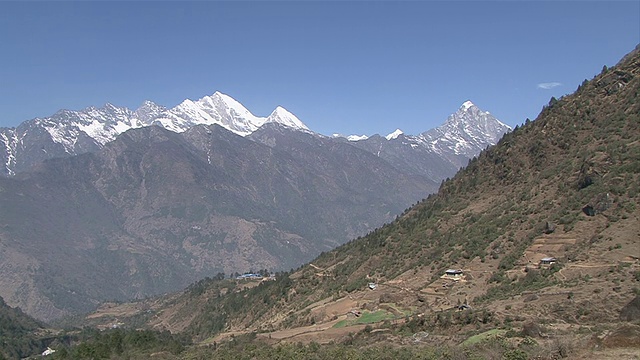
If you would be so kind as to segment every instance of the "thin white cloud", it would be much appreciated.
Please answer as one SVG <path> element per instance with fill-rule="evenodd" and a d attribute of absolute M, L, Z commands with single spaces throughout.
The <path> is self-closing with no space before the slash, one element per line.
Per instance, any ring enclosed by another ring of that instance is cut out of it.
<path fill-rule="evenodd" d="M 537 88 L 546 90 L 554 88 L 562 85 L 562 83 L 558 82 L 547 82 L 545 83 L 541 83 L 537 84 Z"/>

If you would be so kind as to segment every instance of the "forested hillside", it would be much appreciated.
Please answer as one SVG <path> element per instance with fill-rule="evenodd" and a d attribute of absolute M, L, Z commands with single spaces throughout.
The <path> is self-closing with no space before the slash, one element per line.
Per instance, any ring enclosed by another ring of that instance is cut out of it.
<path fill-rule="evenodd" d="M 43 328 L 43 324 L 25 314 L 18 308 L 13 308 L 8 306 L 0 296 L 0 359 L 18 359 L 38 353 L 43 345 L 43 341 L 38 337 L 37 333 Z"/>

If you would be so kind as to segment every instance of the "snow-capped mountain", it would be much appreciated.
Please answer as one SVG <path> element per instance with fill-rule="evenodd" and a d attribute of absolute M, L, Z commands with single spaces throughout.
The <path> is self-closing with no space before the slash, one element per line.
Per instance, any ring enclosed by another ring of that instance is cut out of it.
<path fill-rule="evenodd" d="M 501 122 L 487 111 L 483 111 L 470 101 L 465 101 L 458 110 L 458 111 L 450 115 L 443 125 L 428 131 L 421 134 L 422 138 L 430 144 L 432 149 L 439 153 L 452 152 L 456 155 L 462 155 L 469 158 L 473 157 L 481 150 L 487 146 L 496 144 L 503 134 L 511 130 L 509 126 Z"/>
<path fill-rule="evenodd" d="M 0 155 L 3 166 L 0 173 L 10 176 L 48 158 L 75 155 L 98 150 L 127 130 L 153 125 L 161 126 L 169 130 L 180 133 L 196 125 L 208 125 L 217 124 L 241 136 L 249 135 L 266 123 L 274 122 L 284 126 L 302 131 L 310 131 L 294 114 L 279 106 L 267 117 L 255 116 L 239 102 L 227 95 L 218 92 L 195 101 L 187 99 L 171 110 L 150 101 L 145 101 L 135 112 L 127 108 L 108 104 L 101 108 L 91 107 L 78 111 L 62 110 L 50 117 L 38 118 L 24 122 L 16 128 L 0 128 L 0 149 L 4 150 Z"/>
<path fill-rule="evenodd" d="M 279 106 L 267 117 L 260 117 L 253 114 L 240 103 L 227 95 L 217 92 L 210 96 L 206 96 L 196 101 L 187 99 L 173 109 L 164 112 L 154 119 L 153 123 L 175 132 L 182 132 L 195 125 L 206 124 L 204 125 L 218 124 L 227 129 L 242 136 L 249 135 L 267 122 L 276 122 L 287 127 L 303 130 L 309 130 L 296 116 Z"/>
<path fill-rule="evenodd" d="M 352 141 L 356 141 L 365 140 L 369 137 L 366 135 L 349 135 L 348 137 L 347 135 L 347 140 Z"/>
<path fill-rule="evenodd" d="M 159 116 L 168 110 L 165 107 L 157 104 L 151 101 L 147 100 L 135 111 L 135 117 L 143 123 L 148 124 L 152 123 L 156 118 L 161 117 Z"/>
<path fill-rule="evenodd" d="M 369 136 L 363 134 L 361 135 L 354 134 L 350 135 L 347 136 L 339 133 L 334 133 L 330 136 L 333 138 L 343 138 L 348 140 L 349 141 L 357 141 L 366 140 Z"/>
<path fill-rule="evenodd" d="M 391 133 L 384 137 L 388 140 L 391 140 L 396 139 L 401 135 L 405 133 L 402 130 L 398 129 L 395 130 L 395 131 Z"/>
<path fill-rule="evenodd" d="M 156 125 L 179 134 L 197 125 L 219 125 L 241 136 L 250 135 L 265 124 L 274 123 L 298 131 L 312 133 L 305 124 L 292 113 L 279 106 L 267 117 L 256 116 L 235 99 L 219 92 L 195 101 L 187 99 L 171 110 L 147 100 L 136 110 L 108 104 L 101 108 L 91 107 L 78 111 L 62 110 L 52 116 L 26 121 L 16 128 L 0 128 L 0 175 L 11 176 L 49 158 L 70 156 L 99 150 L 127 130 Z M 454 114 L 450 115 L 443 125 L 416 136 L 404 134 L 399 128 L 385 137 L 375 136 L 355 135 L 344 137 L 352 144 L 386 159 L 404 170 L 411 169 L 417 174 L 439 182 L 444 174 L 451 175 L 487 146 L 494 144 L 510 128 L 488 113 L 478 108 L 470 101 L 466 101 Z"/>
<path fill-rule="evenodd" d="M 467 165 L 468 161 L 489 145 L 494 145 L 504 133 L 510 131 L 510 127 L 501 122 L 489 113 L 480 109 L 470 101 L 466 101 L 456 112 L 450 115 L 443 125 L 418 135 L 407 135 L 398 129 L 384 137 L 377 135 L 360 139 L 347 137 L 352 144 L 385 159 L 400 169 L 422 176 L 439 183 L 442 179 L 452 176 L 460 168 Z"/>
<path fill-rule="evenodd" d="M 287 110 L 280 106 L 278 106 L 266 119 L 264 123 L 275 123 L 283 125 L 290 128 L 301 130 L 309 130 L 296 116 Z M 258 128 L 263 125 L 261 124 Z"/>

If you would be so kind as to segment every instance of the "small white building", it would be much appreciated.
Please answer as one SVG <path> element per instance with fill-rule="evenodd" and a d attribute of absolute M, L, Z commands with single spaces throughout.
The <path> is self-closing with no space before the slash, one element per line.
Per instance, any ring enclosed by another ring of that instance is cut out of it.
<path fill-rule="evenodd" d="M 460 269 L 448 269 L 442 277 L 443 278 L 449 279 L 457 281 L 463 279 L 464 274 L 462 270 Z"/>
<path fill-rule="evenodd" d="M 42 354 L 42 356 L 45 356 L 50 355 L 56 352 L 57 351 L 52 349 L 48 347 L 47 348 Z"/>
<path fill-rule="evenodd" d="M 544 257 L 546 258 L 542 258 L 539 263 L 539 268 L 548 267 L 549 267 L 557 262 L 557 259 L 554 257 Z"/>

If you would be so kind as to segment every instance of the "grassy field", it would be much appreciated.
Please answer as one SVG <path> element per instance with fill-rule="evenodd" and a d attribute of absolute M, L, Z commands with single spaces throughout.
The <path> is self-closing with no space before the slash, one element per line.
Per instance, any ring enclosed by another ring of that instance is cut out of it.
<path fill-rule="evenodd" d="M 370 324 L 380 322 L 384 320 L 396 318 L 393 314 L 384 310 L 379 310 L 374 312 L 363 312 L 361 316 L 355 319 L 350 320 L 348 319 L 340 321 L 333 326 L 335 328 L 339 328 L 353 325 L 362 324 Z"/>
<path fill-rule="evenodd" d="M 494 329 L 475 335 L 474 335 L 465 340 L 461 345 L 466 346 L 468 346 L 476 344 L 486 340 L 492 337 L 495 337 L 503 335 L 507 332 L 507 330 L 501 329 Z"/>

